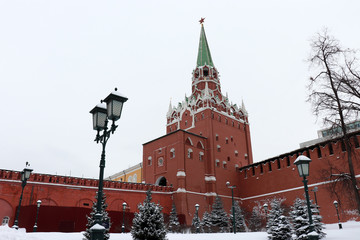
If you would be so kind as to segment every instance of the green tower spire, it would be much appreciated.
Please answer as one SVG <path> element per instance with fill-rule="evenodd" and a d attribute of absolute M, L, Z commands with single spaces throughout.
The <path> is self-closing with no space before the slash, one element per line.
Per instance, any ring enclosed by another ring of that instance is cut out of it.
<path fill-rule="evenodd" d="M 199 45 L 197 61 L 197 67 L 205 65 L 214 67 L 214 65 L 211 56 L 209 47 L 205 33 L 204 27 L 202 23 L 201 25 L 201 29 Z"/>

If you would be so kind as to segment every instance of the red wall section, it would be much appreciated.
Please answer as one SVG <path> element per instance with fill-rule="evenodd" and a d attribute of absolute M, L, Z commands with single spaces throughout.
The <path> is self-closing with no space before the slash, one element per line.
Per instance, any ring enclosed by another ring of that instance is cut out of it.
<path fill-rule="evenodd" d="M 24 190 L 19 222 L 19 227 L 26 226 L 28 231 L 32 231 L 32 227 L 33 223 L 21 222 L 21 218 L 32 220 L 35 216 L 29 209 L 29 216 L 26 215 L 27 207 L 30 209 L 36 205 L 36 200 L 42 200 L 41 211 L 44 216 L 48 212 L 48 218 L 42 218 L 42 221 L 48 222 L 47 231 L 59 231 L 59 223 L 50 223 L 58 220 L 49 214 L 59 211 L 68 217 L 61 217 L 64 221 L 68 218 L 76 223 L 75 231 L 78 231 L 86 220 L 85 214 L 84 219 L 76 218 L 85 212 L 90 211 L 92 206 L 98 186 L 98 180 L 38 174 L 32 174 Z M 137 207 L 138 203 L 143 202 L 145 198 L 147 190 L 151 188 L 153 201 L 160 204 L 163 208 L 163 213 L 167 214 L 171 211 L 172 199 L 171 199 L 173 188 L 169 187 L 157 186 L 147 184 L 129 183 L 108 181 L 104 181 L 104 192 L 107 197 L 108 211 L 117 214 L 122 214 L 122 203 L 126 202 L 128 207 L 127 211 L 130 215 L 137 211 Z M 20 172 L 0 170 L 0 218 L 2 219 L 6 216 L 10 217 L 11 226 L 15 216 L 15 210 L 18 206 L 21 190 Z M 73 217 L 69 216 L 73 213 L 76 213 Z M 86 230 L 83 227 L 81 231 Z M 69 215 L 64 212 L 68 211 Z M 31 225 L 31 229 L 27 228 Z M 111 231 L 115 231 L 114 227 Z"/>
<path fill-rule="evenodd" d="M 337 222 L 336 210 L 333 205 L 333 201 L 336 200 L 341 203 L 340 210 L 342 220 L 356 219 L 358 217 L 353 213 L 356 208 L 356 204 L 351 196 L 351 190 L 342 188 L 340 182 L 330 182 L 338 178 L 334 176 L 330 174 L 348 173 L 347 157 L 346 153 L 342 150 L 340 142 L 329 142 L 322 145 L 316 145 L 311 148 L 302 149 L 274 158 L 245 167 L 239 170 L 239 179 L 238 186 L 240 190 L 239 196 L 242 198 L 243 205 L 249 212 L 258 201 L 262 206 L 265 202 L 269 202 L 271 198 L 276 197 L 286 198 L 285 204 L 291 206 L 296 197 L 304 198 L 304 186 L 302 180 L 299 176 L 296 166 L 293 164 L 298 155 L 305 155 L 311 158 L 310 169 L 310 174 L 308 178 L 309 194 L 311 199 L 315 202 L 315 195 L 312 191 L 316 185 L 318 187 L 317 200 L 324 222 L 329 223 Z M 355 157 L 354 166 L 356 174 L 360 175 L 360 165 L 359 161 L 360 157 L 359 148 L 354 148 Z M 330 145 L 332 146 L 333 154 L 329 151 Z M 272 171 L 269 170 L 270 163 Z M 261 174 L 261 164 L 263 169 Z M 320 156 L 319 149 L 321 152 L 321 158 Z"/>

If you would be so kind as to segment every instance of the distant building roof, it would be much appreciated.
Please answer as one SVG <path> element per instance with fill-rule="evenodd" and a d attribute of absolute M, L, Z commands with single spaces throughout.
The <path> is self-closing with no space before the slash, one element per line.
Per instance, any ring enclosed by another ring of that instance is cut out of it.
<path fill-rule="evenodd" d="M 323 129 L 317 131 L 318 135 L 318 138 L 316 139 L 310 140 L 299 144 L 301 149 L 302 148 L 307 147 L 333 138 L 338 137 L 342 135 L 342 131 L 340 126 L 336 127 L 334 127 Z M 354 132 L 360 130 L 360 120 L 355 120 L 355 121 L 347 123 L 346 126 L 349 133 L 352 132 Z"/>

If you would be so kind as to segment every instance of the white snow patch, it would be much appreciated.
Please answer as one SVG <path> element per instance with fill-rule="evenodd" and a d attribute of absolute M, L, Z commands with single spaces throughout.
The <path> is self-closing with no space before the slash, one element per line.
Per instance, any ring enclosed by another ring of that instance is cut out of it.
<path fill-rule="evenodd" d="M 216 181 L 216 180 L 215 176 L 205 176 L 205 181 Z"/>
<path fill-rule="evenodd" d="M 185 178 L 186 174 L 184 171 L 178 171 L 176 176 L 179 177 L 180 176 L 184 176 Z"/>
<path fill-rule="evenodd" d="M 178 188 L 176 192 L 181 192 L 186 193 L 186 189 L 184 188 Z"/>
<path fill-rule="evenodd" d="M 83 237 L 82 233 L 68 233 L 50 232 L 46 233 L 40 232 L 32 233 L 26 233 L 24 229 L 15 230 L 10 228 L 6 225 L 7 226 L 0 226 L 0 239 L 3 240 L 76 240 L 82 239 Z M 224 240 L 222 239 L 231 240 L 245 239 L 250 240 L 268 240 L 267 235 L 268 236 L 266 232 L 247 232 L 243 233 L 224 233 L 202 234 L 167 234 L 167 239 L 170 240 L 206 240 L 210 239 L 215 240 Z M 360 222 L 351 221 L 349 222 L 343 223 L 343 229 L 339 230 L 338 228 L 338 224 L 327 224 L 325 231 L 327 233 L 326 240 L 337 240 L 341 239 L 352 240 L 358 240 L 360 235 Z M 113 233 L 109 235 L 111 240 L 132 240 L 132 237 L 130 233 Z"/>

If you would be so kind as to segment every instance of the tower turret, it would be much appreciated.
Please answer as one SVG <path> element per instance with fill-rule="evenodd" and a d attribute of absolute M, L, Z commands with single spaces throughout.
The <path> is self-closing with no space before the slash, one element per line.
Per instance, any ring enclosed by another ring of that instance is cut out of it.
<path fill-rule="evenodd" d="M 204 90 L 206 83 L 208 84 L 209 89 L 216 92 L 215 94 L 221 99 L 222 97 L 219 79 L 219 75 L 217 70 L 214 65 L 211 55 L 204 28 L 203 23 L 201 23 L 201 28 L 197 60 L 196 67 L 193 71 L 192 84 L 192 95 L 196 96 Z"/>

